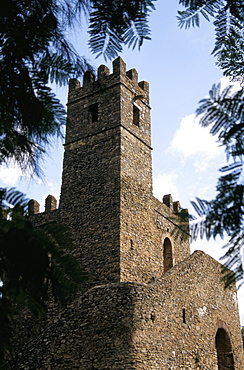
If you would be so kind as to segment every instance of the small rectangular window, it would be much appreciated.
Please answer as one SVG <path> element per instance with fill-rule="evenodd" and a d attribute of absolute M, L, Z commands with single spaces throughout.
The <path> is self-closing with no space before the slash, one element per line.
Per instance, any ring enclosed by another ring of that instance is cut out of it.
<path fill-rule="evenodd" d="M 186 323 L 186 312 L 185 308 L 183 308 L 182 313 L 182 321 L 185 325 Z"/>
<path fill-rule="evenodd" d="M 89 123 L 93 123 L 98 121 L 98 104 L 97 103 L 90 106 L 89 107 Z"/>
<path fill-rule="evenodd" d="M 139 127 L 140 119 L 140 111 L 138 107 L 134 104 L 133 105 L 133 124 Z"/>

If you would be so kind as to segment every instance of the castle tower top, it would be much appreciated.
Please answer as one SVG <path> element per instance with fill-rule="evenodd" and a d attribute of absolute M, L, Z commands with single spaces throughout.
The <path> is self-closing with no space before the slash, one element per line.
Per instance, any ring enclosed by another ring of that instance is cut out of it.
<path fill-rule="evenodd" d="M 144 81 L 138 82 L 138 74 L 135 68 L 126 72 L 126 64 L 119 56 L 113 63 L 113 70 L 112 74 L 107 66 L 102 65 L 98 68 L 97 79 L 91 71 L 85 72 L 82 87 L 78 80 L 72 79 L 69 84 L 68 105 L 68 119 L 66 138 L 66 144 L 73 142 L 90 135 L 95 135 L 100 132 L 120 126 L 129 131 L 140 140 L 144 142 L 147 146 L 151 146 L 149 94 L 149 84 Z"/>
<path fill-rule="evenodd" d="M 135 100 L 139 98 L 143 99 L 147 105 L 149 102 L 149 83 L 145 81 L 138 82 L 138 73 L 136 69 L 131 69 L 126 72 L 126 64 L 121 57 L 119 57 L 113 61 L 113 71 L 110 75 L 110 70 L 107 66 L 103 65 L 99 65 L 97 76 L 97 80 L 94 74 L 90 71 L 85 72 L 83 80 L 83 86 L 80 85 L 80 81 L 76 79 L 71 79 L 69 83 L 69 102 L 70 102 L 85 95 L 92 90 L 95 91 L 99 87 L 102 89 L 107 87 L 116 83 L 123 83 L 129 87 L 133 90 L 136 90 L 135 93 L 138 92 L 138 88 L 140 88 L 141 92 L 139 96 L 135 94 Z"/>

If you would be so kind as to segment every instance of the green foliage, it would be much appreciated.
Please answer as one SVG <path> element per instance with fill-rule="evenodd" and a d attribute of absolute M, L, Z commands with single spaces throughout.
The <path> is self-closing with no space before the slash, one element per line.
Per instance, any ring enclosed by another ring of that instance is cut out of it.
<path fill-rule="evenodd" d="M 229 241 L 225 247 L 227 251 L 223 257 L 226 267 L 233 269 L 239 282 L 243 284 L 243 267 L 241 258 L 244 239 L 244 183 L 243 179 L 244 169 L 244 145 L 243 141 L 244 131 L 244 89 L 231 94 L 231 86 L 229 86 L 222 91 L 220 84 L 213 86 L 209 93 L 209 97 L 200 101 L 200 105 L 196 113 L 201 116 L 200 123 L 203 127 L 210 126 L 212 135 L 217 135 L 219 144 L 224 146 L 226 151 L 227 165 L 221 168 L 220 171 L 223 175 L 219 178 L 216 189 L 217 193 L 215 199 L 208 201 L 197 198 L 195 202 L 192 203 L 198 215 L 203 218 L 201 222 L 195 222 L 192 226 L 192 235 L 194 239 L 199 235 L 208 239 L 214 238 L 218 235 L 222 237 L 228 235 Z M 233 275 L 227 276 L 233 280 Z"/>
<path fill-rule="evenodd" d="M 122 50 L 123 44 L 133 48 L 137 46 L 140 48 L 145 39 L 150 39 L 150 30 L 148 26 L 148 14 L 154 7 L 153 0 L 132 1 L 104 0 L 102 1 L 92 1 L 92 10 L 90 16 L 90 39 L 89 44 L 93 52 L 97 54 L 97 56 L 104 55 L 105 58 L 113 58 Z"/>
<path fill-rule="evenodd" d="M 178 15 L 179 27 L 181 28 L 183 27 L 188 28 L 192 26 L 198 26 L 199 28 L 200 22 L 200 16 L 203 16 L 206 20 L 210 21 L 210 17 L 214 17 L 223 4 L 224 3 L 220 0 L 212 0 L 207 2 L 205 1 L 186 1 L 180 0 L 179 3 L 183 5 L 186 9 L 182 11 L 178 11 Z"/>
<path fill-rule="evenodd" d="M 78 0 L 5 0 L 1 7 L 0 20 L 0 82 L 1 86 L 0 97 L 0 164 L 7 163 L 12 159 L 18 163 L 23 170 L 33 170 L 36 174 L 41 175 L 39 163 L 48 146 L 56 136 L 61 137 L 66 119 L 66 113 L 64 108 L 50 88 L 49 83 L 55 83 L 61 85 L 67 84 L 69 78 L 81 76 L 88 69 L 93 69 L 83 57 L 79 56 L 66 36 L 72 28 L 80 26 L 80 21 L 83 16 L 89 18 L 90 30 L 90 39 L 89 44 L 92 52 L 98 55 L 102 54 L 107 58 L 114 58 L 122 49 L 123 45 L 140 47 L 145 39 L 149 39 L 150 31 L 148 25 L 148 14 L 154 7 L 153 0 L 121 1 L 104 0 L 100 1 Z"/>
<path fill-rule="evenodd" d="M 200 16 L 202 16 L 209 21 L 214 18 L 215 34 L 215 45 L 212 53 L 217 57 L 217 64 L 223 71 L 224 75 L 236 77 L 244 75 L 244 1 L 222 0 L 211 0 L 206 2 L 205 0 L 180 0 L 179 3 L 183 5 L 186 9 L 178 12 L 179 27 L 200 26 Z"/>
<path fill-rule="evenodd" d="M 217 57 L 217 64 L 223 71 L 224 75 L 229 76 L 237 77 L 238 76 L 243 76 L 244 72 L 244 14 L 242 17 L 238 17 L 231 13 L 230 7 L 228 10 L 223 9 L 219 10 L 214 23 L 215 27 L 216 36 L 216 40 L 214 49 L 212 53 Z M 244 2 L 241 6 L 244 7 Z"/>
<path fill-rule="evenodd" d="M 243 161 L 244 149 L 243 136 L 244 132 L 243 105 L 244 89 L 232 94 L 230 85 L 222 91 L 220 85 L 214 85 L 209 93 L 209 97 L 200 101 L 200 105 L 196 113 L 201 116 L 200 123 L 203 127 L 210 127 L 210 134 L 217 135 L 219 144 L 225 147 L 226 157 L 228 164 L 220 169 L 221 175 L 216 186 L 217 194 L 214 200 L 208 201 L 197 198 L 192 204 L 201 220 L 197 220 L 191 224 L 191 232 L 194 240 L 199 234 L 201 238 L 221 237 L 228 236 L 229 240 L 225 247 L 226 251 L 223 257 L 225 267 L 234 270 L 237 280 L 242 285 L 244 275 L 242 259 L 244 236 L 243 232 L 244 220 L 244 200 Z M 212 19 L 215 27 L 215 45 L 212 53 L 217 59 L 217 64 L 222 70 L 224 75 L 229 76 L 241 82 L 244 80 L 244 2 L 240 0 L 213 0 L 209 1 L 201 0 L 182 0 L 178 2 L 187 9 L 179 12 L 178 18 L 180 27 L 200 26 L 200 15 L 209 21 Z M 230 271 L 225 277 L 226 285 L 232 283 L 236 277 Z"/>
<path fill-rule="evenodd" d="M 1 86 L 0 97 L 0 164 L 12 159 L 18 162 L 23 170 L 30 169 L 40 175 L 39 160 L 54 136 L 62 137 L 62 128 L 65 124 L 66 118 L 65 109 L 55 96 L 48 84 L 54 82 L 60 85 L 65 84 L 71 76 L 81 74 L 89 67 L 84 58 L 79 57 L 65 37 L 67 19 L 71 20 L 74 16 L 72 12 L 68 1 L 58 2 L 54 0 L 30 1 L 7 0 L 1 5 L 0 22 L 0 82 Z"/>
<path fill-rule="evenodd" d="M 72 240 L 66 229 L 61 225 L 54 223 L 50 223 L 40 227 L 36 228 L 27 216 L 27 199 L 19 192 L 14 189 L 0 189 L 0 237 L 1 241 L 0 248 L 0 279 L 2 283 L 0 290 L 0 303 L 1 321 L 0 328 L 1 334 L 0 349 L 7 345 L 11 334 L 10 327 L 10 323 L 15 315 L 22 309 L 29 309 L 33 314 L 37 314 L 46 310 L 47 295 L 51 293 L 55 300 L 64 305 L 74 298 L 79 288 L 80 283 L 84 280 L 85 276 L 78 261 L 70 253 L 73 248 Z"/>

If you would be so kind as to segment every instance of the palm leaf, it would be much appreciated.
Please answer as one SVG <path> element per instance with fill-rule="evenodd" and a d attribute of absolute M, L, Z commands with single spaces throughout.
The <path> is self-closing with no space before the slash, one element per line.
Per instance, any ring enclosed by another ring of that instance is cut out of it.
<path fill-rule="evenodd" d="M 118 55 L 118 53 L 122 51 L 123 44 L 133 48 L 137 46 L 139 49 L 144 40 L 150 38 L 150 31 L 148 25 L 148 16 L 150 12 L 154 7 L 153 1 L 149 0 L 145 0 L 137 2 L 117 1 L 106 0 L 104 1 L 92 1 L 92 10 L 90 16 L 90 25 L 89 30 L 90 36 L 89 45 L 92 51 L 98 56 L 102 54 L 107 58 L 113 58 Z M 115 13 L 117 17 L 113 17 Z"/>
<path fill-rule="evenodd" d="M 185 5 L 186 9 L 182 11 L 178 11 L 178 17 L 177 15 L 178 23 L 179 27 L 181 28 L 185 27 L 186 29 L 190 27 L 195 27 L 195 26 L 199 27 L 200 23 L 200 16 L 203 16 L 206 20 L 210 21 L 210 17 L 215 17 L 216 14 L 219 9 L 223 4 L 224 3 L 220 0 L 212 0 L 207 2 L 203 1 L 180 1 L 180 4 Z"/>

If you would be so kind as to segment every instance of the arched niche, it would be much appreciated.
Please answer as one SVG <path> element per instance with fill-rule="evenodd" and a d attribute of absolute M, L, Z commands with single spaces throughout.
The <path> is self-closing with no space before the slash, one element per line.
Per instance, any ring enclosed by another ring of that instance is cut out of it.
<path fill-rule="evenodd" d="M 234 364 L 234 359 L 232 346 L 229 333 L 228 333 L 226 329 L 220 326 L 217 330 L 215 338 L 215 345 L 217 353 L 218 363 L 218 370 L 233 370 L 235 369 Z"/>
<path fill-rule="evenodd" d="M 166 273 L 169 269 L 173 267 L 173 256 L 172 245 L 170 240 L 167 236 L 164 240 L 163 247 L 163 259 L 164 273 Z"/>

